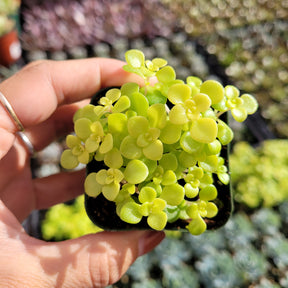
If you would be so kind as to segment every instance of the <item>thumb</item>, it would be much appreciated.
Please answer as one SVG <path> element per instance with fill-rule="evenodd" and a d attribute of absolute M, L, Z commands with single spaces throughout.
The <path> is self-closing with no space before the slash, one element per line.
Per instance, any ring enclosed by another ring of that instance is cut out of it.
<path fill-rule="evenodd" d="M 92 235 L 87 235 L 80 238 L 57 243 L 50 243 L 46 244 L 39 249 L 34 250 L 40 259 L 38 260 L 44 272 L 50 279 L 46 279 L 46 283 L 54 282 L 53 287 L 67 287 L 71 288 L 90 287 L 105 287 L 118 281 L 137 257 L 147 253 L 163 240 L 165 236 L 164 232 L 144 231 L 126 231 L 124 232 L 103 232 Z"/>

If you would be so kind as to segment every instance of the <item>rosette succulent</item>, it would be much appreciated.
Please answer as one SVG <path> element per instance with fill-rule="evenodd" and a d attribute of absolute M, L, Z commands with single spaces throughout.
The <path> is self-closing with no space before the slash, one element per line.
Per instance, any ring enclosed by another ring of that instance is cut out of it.
<path fill-rule="evenodd" d="M 126 71 L 138 74 L 145 79 L 145 85 L 141 87 L 135 83 L 126 83 L 120 87 L 105 90 L 102 96 L 97 95 L 90 104 L 78 110 L 74 116 L 75 135 L 67 135 L 67 149 L 62 154 L 61 163 L 64 168 L 73 170 L 79 163 L 87 164 L 87 174 L 84 185 L 87 209 L 89 199 L 94 203 L 114 209 L 113 213 L 108 212 L 103 216 L 107 222 L 112 221 L 115 227 L 109 228 L 116 230 L 122 227 L 132 229 L 141 223 L 145 229 L 149 228 L 156 230 L 171 229 L 176 222 L 174 229 L 187 229 L 192 235 L 198 235 L 204 232 L 213 218 L 222 210 L 225 202 L 219 200 L 220 189 L 229 194 L 229 176 L 227 162 L 227 157 L 223 157 L 223 151 L 228 151 L 226 146 L 233 140 L 233 133 L 221 115 L 229 110 L 236 121 L 244 121 L 248 114 L 254 113 L 258 106 L 254 97 L 248 94 L 241 95 L 238 89 L 231 85 L 224 87 L 218 82 L 214 80 L 203 81 L 197 77 L 189 76 L 186 81 L 177 80 L 175 70 L 162 58 L 147 60 L 141 51 L 133 49 L 126 52 L 125 56 L 127 64 L 122 68 Z M 101 216 L 95 207 L 92 212 L 94 222 L 100 226 L 93 216 Z M 156 77 L 156 84 L 151 84 L 150 77 Z M 227 214 L 231 213 L 228 201 Z M 123 226 L 122 222 L 129 224 Z"/>

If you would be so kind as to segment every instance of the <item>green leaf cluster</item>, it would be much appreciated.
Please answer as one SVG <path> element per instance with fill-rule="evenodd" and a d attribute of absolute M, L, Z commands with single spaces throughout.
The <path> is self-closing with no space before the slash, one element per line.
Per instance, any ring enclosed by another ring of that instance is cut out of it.
<path fill-rule="evenodd" d="M 99 227 L 95 226 L 86 215 L 84 204 L 84 195 L 80 195 L 82 196 L 77 197 L 72 204 L 66 204 L 64 203 L 58 204 L 49 209 L 45 214 L 45 218 L 41 224 L 41 230 L 43 239 L 49 241 L 60 241 L 64 240 L 77 238 L 90 233 L 96 233 L 102 231 Z"/>
<path fill-rule="evenodd" d="M 287 166 L 288 160 L 288 141 L 286 140 L 275 139 L 275 140 L 265 140 L 262 145 L 256 148 L 250 147 L 252 146 L 245 142 L 240 142 L 236 144 L 230 157 L 230 163 L 232 182 L 235 196 L 235 200 L 246 205 L 251 208 L 263 207 L 270 207 L 275 206 L 288 199 L 288 184 L 287 180 L 288 174 Z"/>
<path fill-rule="evenodd" d="M 99 101 L 97 106 L 90 104 L 78 110 L 73 118 L 75 135 L 68 135 L 66 141 L 68 148 L 62 154 L 61 163 L 64 168 L 73 169 L 80 163 L 87 164 L 93 159 L 103 162 L 106 168 L 90 173 L 86 178 L 84 185 L 86 194 L 91 197 L 97 197 L 101 192 L 107 200 L 115 202 L 117 215 L 124 221 L 131 224 L 138 224 L 144 217 L 152 229 L 163 230 L 168 223 L 173 223 L 178 220 L 184 220 L 187 224 L 186 228 L 192 235 L 199 235 L 207 229 L 205 219 L 215 217 L 219 209 L 214 202 L 218 193 L 214 184 L 213 175 L 214 173 L 222 183 L 227 185 L 229 181 L 228 171 L 224 159 L 220 156 L 223 145 L 229 144 L 233 138 L 233 132 L 226 123 L 219 119 L 221 114 L 230 110 L 234 118 L 239 121 L 244 121 L 248 114 L 254 113 L 257 108 L 257 102 L 252 96 L 245 94 L 240 97 L 238 89 L 232 86 L 223 87 L 219 82 L 212 80 L 203 81 L 198 78 L 191 76 L 185 81 L 177 79 L 174 69 L 163 59 L 157 58 L 148 61 L 140 50 L 128 50 L 125 55 L 127 63 L 122 69 L 142 76 L 146 84 L 142 87 L 135 83 L 126 83 L 120 88 L 110 89 Z M 150 84 L 150 77 L 156 77 L 157 81 L 154 85 Z"/>

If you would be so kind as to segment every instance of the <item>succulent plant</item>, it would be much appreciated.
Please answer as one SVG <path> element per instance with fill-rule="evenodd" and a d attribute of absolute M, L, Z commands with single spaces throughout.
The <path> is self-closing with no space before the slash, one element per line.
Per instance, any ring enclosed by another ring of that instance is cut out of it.
<path fill-rule="evenodd" d="M 204 286 L 214 288 L 220 288 L 241 287 L 244 283 L 244 278 L 233 259 L 233 258 L 228 252 L 224 251 L 217 251 L 214 253 L 206 255 L 196 262 L 196 268 L 200 276 L 201 281 Z"/>
<path fill-rule="evenodd" d="M 230 156 L 230 163 L 231 175 L 235 197 L 235 200 L 246 205 L 251 208 L 255 208 L 261 206 L 270 207 L 275 206 L 287 199 L 288 184 L 286 180 L 288 176 L 287 165 L 288 154 L 287 156 L 288 140 L 275 139 L 273 140 L 266 140 L 258 147 L 254 148 L 246 142 L 238 142 L 234 147 L 233 152 Z"/>
<path fill-rule="evenodd" d="M 141 76 L 145 81 L 144 88 L 135 83 L 126 83 L 120 88 L 109 89 L 96 105 L 90 104 L 78 110 L 74 116 L 74 125 L 75 135 L 67 135 L 66 142 L 68 147 L 61 156 L 61 165 L 67 169 L 73 169 L 80 163 L 88 165 L 88 173 L 84 185 L 87 197 L 96 198 L 101 194 L 107 200 L 115 204 L 117 214 L 121 220 L 130 224 L 137 224 L 145 218 L 149 227 L 156 230 L 163 230 L 168 224 L 181 220 L 191 234 L 198 235 L 204 232 L 208 226 L 203 218 L 212 218 L 218 214 L 217 201 L 212 201 L 217 198 L 218 192 L 213 179 L 213 173 L 226 186 L 230 181 L 224 158 L 220 154 L 223 145 L 229 144 L 233 138 L 233 132 L 220 116 L 229 110 L 236 121 L 242 122 L 257 109 L 257 103 L 254 97 L 248 94 L 241 95 L 237 88 L 231 85 L 224 87 L 214 79 L 203 82 L 198 77 L 188 76 L 186 82 L 177 79 L 174 69 L 163 58 L 155 58 L 151 61 L 145 59 L 145 55 L 139 50 L 132 49 L 126 52 L 125 56 L 127 63 L 123 69 Z M 152 76 L 156 77 L 158 81 L 154 86 L 149 83 Z"/>
<path fill-rule="evenodd" d="M 166 265 L 163 269 L 162 287 L 172 287 L 179 288 L 183 287 L 198 288 L 199 286 L 199 278 L 197 274 L 192 267 L 183 263 L 178 266 L 170 266 Z"/>
<path fill-rule="evenodd" d="M 265 257 L 261 252 L 257 250 L 251 245 L 250 247 L 246 245 L 246 249 L 237 250 L 233 258 L 236 265 L 241 272 L 245 280 L 245 282 L 257 282 L 261 277 L 267 273 L 269 266 L 268 262 L 269 263 Z"/>
<path fill-rule="evenodd" d="M 280 235 L 276 235 L 278 236 L 276 238 L 275 235 L 265 238 L 264 244 L 264 248 L 263 248 L 265 255 L 271 258 L 276 266 L 281 269 L 286 269 L 288 264 L 288 260 L 286 256 L 288 252 L 288 244 L 287 239 Z"/>
<path fill-rule="evenodd" d="M 43 239 L 51 241 L 57 241 L 76 238 L 84 235 L 88 233 L 96 233 L 102 230 L 94 225 L 86 216 L 84 204 L 84 197 L 83 195 L 77 198 L 76 198 L 73 204 L 67 204 L 63 203 L 56 205 L 51 209 L 46 212 L 45 217 L 41 224 L 42 235 Z"/>
<path fill-rule="evenodd" d="M 216 232 L 218 233 L 214 233 L 217 231 L 207 231 L 197 237 L 191 237 L 191 235 L 187 233 L 187 234 L 182 233 L 181 241 L 185 243 L 186 247 L 190 247 L 189 250 L 185 248 L 186 254 L 190 254 L 190 258 L 196 258 L 200 259 L 204 256 L 208 254 L 212 254 L 216 251 L 219 251 L 227 249 L 228 244 L 227 246 L 225 235 L 223 228 L 221 228 Z M 231 220 L 224 226 L 227 227 L 231 221 Z M 232 216 L 233 220 L 236 216 Z M 205 243 L 205 245 L 202 244 Z"/>
<path fill-rule="evenodd" d="M 253 224 L 262 235 L 276 235 L 278 230 L 281 226 L 281 220 L 280 216 L 277 212 L 267 208 L 260 209 L 262 210 L 257 211 L 251 216 L 251 220 Z"/>
<path fill-rule="evenodd" d="M 233 217 L 233 221 L 229 221 L 223 229 L 223 235 L 224 233 L 226 239 L 230 239 L 229 240 L 227 244 L 233 251 L 239 249 L 244 249 L 256 240 L 258 236 L 257 230 L 256 230 L 248 216 L 243 213 L 238 212 L 240 213 L 236 213 Z"/>

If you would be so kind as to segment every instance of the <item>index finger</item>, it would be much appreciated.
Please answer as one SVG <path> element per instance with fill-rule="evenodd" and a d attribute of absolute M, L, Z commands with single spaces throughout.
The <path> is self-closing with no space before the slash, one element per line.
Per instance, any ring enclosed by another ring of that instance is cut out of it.
<path fill-rule="evenodd" d="M 75 102 L 92 96 L 98 90 L 102 87 L 111 86 L 117 86 L 129 81 L 140 82 L 138 77 L 126 72 L 122 68 L 124 62 L 115 59 L 97 58 L 90 58 L 88 59 L 61 61 L 53 61 L 49 60 L 36 62 L 29 65 L 13 76 L 0 84 L 0 90 L 7 98 L 24 127 L 27 128 L 38 124 L 49 118 L 58 106 Z M 0 128 L 4 129 L 13 133 L 16 129 L 15 125 L 8 115 L 5 117 L 1 116 L 6 114 L 4 108 L 0 106 L 1 127 Z"/>

